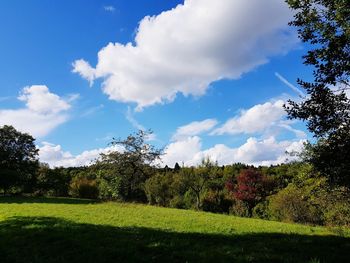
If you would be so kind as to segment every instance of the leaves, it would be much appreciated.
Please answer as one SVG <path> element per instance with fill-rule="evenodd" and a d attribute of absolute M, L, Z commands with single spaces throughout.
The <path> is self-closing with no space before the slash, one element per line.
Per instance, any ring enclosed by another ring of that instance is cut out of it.
<path fill-rule="evenodd" d="M 307 82 L 299 79 L 298 84 L 306 90 L 307 95 L 301 102 L 289 101 L 285 107 L 290 119 L 300 119 L 306 122 L 308 130 L 319 140 L 315 145 L 310 145 L 305 150 L 306 161 L 310 162 L 322 175 L 329 177 L 332 183 L 350 185 L 350 163 L 345 156 L 350 156 L 350 101 L 345 91 L 350 89 L 350 1 L 346 0 L 286 0 L 291 8 L 295 11 L 294 20 L 290 22 L 290 26 L 295 26 L 302 41 L 310 44 L 310 49 L 304 57 L 304 64 L 314 66 L 313 82 Z"/>

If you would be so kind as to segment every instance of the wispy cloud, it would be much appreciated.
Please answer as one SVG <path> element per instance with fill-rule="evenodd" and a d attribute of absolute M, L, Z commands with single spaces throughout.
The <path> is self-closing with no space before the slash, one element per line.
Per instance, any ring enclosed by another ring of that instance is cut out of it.
<path fill-rule="evenodd" d="M 79 99 L 80 98 L 80 94 L 76 93 L 72 93 L 74 94 L 69 94 L 67 98 L 68 103 L 69 102 L 73 102 Z"/>
<path fill-rule="evenodd" d="M 132 109 L 128 106 L 125 116 L 126 118 L 133 127 L 138 130 L 146 131 L 147 129 L 134 118 Z M 153 133 L 148 136 L 147 141 L 153 141 L 157 140 L 156 136 L 157 135 Z"/>
<path fill-rule="evenodd" d="M 12 97 L 8 96 L 6 97 L 0 97 L 0 102 L 2 102 L 10 99 Z"/>
<path fill-rule="evenodd" d="M 306 96 L 305 95 L 303 92 L 294 85 L 292 84 L 280 74 L 277 72 L 275 72 L 275 76 L 283 83 L 289 87 L 294 91 L 300 95 L 302 97 Z"/>
<path fill-rule="evenodd" d="M 111 133 L 107 133 L 104 137 L 100 137 L 95 139 L 97 141 L 112 141 L 113 137 L 113 134 Z"/>
<path fill-rule="evenodd" d="M 146 130 L 146 128 L 142 125 L 134 118 L 133 113 L 130 107 L 128 105 L 127 111 L 125 115 L 126 118 L 133 127 L 139 130 Z"/>
<path fill-rule="evenodd" d="M 115 7 L 111 5 L 108 5 L 103 7 L 105 11 L 112 12 L 113 12 L 117 9 Z"/>
<path fill-rule="evenodd" d="M 104 108 L 104 105 L 102 104 L 99 105 L 94 107 L 92 107 L 88 109 L 83 113 L 82 114 L 81 116 L 84 117 L 92 115 L 98 111 Z"/>

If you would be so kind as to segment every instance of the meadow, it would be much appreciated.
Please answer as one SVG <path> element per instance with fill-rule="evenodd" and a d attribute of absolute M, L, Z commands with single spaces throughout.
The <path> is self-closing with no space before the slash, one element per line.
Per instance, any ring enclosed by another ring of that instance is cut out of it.
<path fill-rule="evenodd" d="M 7 262 L 152 262 L 292 262 L 347 262 L 350 257 L 350 230 L 343 228 L 328 228 L 236 217 L 227 215 L 157 207 L 137 204 L 110 202 L 96 202 L 82 199 L 60 198 L 0 197 L 0 262 Z"/>

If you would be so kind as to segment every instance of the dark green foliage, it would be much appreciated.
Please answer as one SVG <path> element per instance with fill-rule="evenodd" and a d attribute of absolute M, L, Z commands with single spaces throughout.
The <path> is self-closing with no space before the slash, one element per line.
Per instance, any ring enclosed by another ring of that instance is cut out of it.
<path fill-rule="evenodd" d="M 228 213 L 229 208 L 232 204 L 227 191 L 225 188 L 226 179 L 223 174 L 223 170 L 213 163 L 208 160 L 204 160 L 198 167 L 183 167 L 178 172 L 172 171 L 173 172 L 158 173 L 147 180 L 144 187 L 149 203 L 164 206 L 168 206 L 178 208 L 191 208 L 200 209 L 206 211 L 222 213 Z"/>
<path fill-rule="evenodd" d="M 28 134 L 19 132 L 11 126 L 4 125 L 6 126 L 0 127 L 0 187 L 4 194 L 12 187 L 17 187 L 19 191 L 31 192 L 35 184 L 35 172 L 38 166 L 37 155 L 38 155 L 38 151 L 34 143 L 35 139 Z"/>
<path fill-rule="evenodd" d="M 316 172 L 318 172 L 323 176 L 328 177 L 329 181 L 333 186 L 342 185 L 350 187 L 350 164 L 349 159 L 350 153 L 350 129 L 349 134 L 344 136 L 349 137 L 349 138 L 336 138 L 330 137 L 326 139 L 321 139 L 314 144 L 309 143 L 305 144 L 305 148 L 301 155 L 304 161 L 310 163 L 314 167 Z"/>
<path fill-rule="evenodd" d="M 174 166 L 174 171 L 177 172 L 181 169 L 180 165 L 176 162 Z"/>
<path fill-rule="evenodd" d="M 70 186 L 70 192 L 71 196 L 75 197 L 91 199 L 96 199 L 99 195 L 98 187 L 96 181 L 97 180 L 93 180 L 85 178 L 74 178 L 71 183 Z"/>
<path fill-rule="evenodd" d="M 296 11 L 294 18 L 290 25 L 297 27 L 298 33 L 300 38 L 303 42 L 307 42 L 313 45 L 313 49 L 309 50 L 304 57 L 304 63 L 315 67 L 314 75 L 316 83 L 335 85 L 341 82 L 349 85 L 350 62 L 350 4 L 348 0 L 286 0 L 290 7 Z"/>
<path fill-rule="evenodd" d="M 37 179 L 36 194 L 42 195 L 53 196 L 68 196 L 69 186 L 70 182 L 72 178 L 69 172 L 69 169 L 62 168 L 58 168 L 50 169 L 46 164 L 41 164 L 37 172 Z"/>
<path fill-rule="evenodd" d="M 314 79 L 311 83 L 299 79 L 298 83 L 306 90 L 308 96 L 300 102 L 290 101 L 286 108 L 290 118 L 305 120 L 309 129 L 319 141 L 315 145 L 309 144 L 306 149 L 307 161 L 311 163 L 318 172 L 329 178 L 332 185 L 345 185 L 350 186 L 350 163 L 347 158 L 350 154 L 350 101 L 344 91 L 350 88 L 349 84 L 350 70 L 350 2 L 346 0 L 287 0 L 290 7 L 296 11 L 294 18 L 290 25 L 297 27 L 301 41 L 310 43 L 312 47 L 304 57 L 304 63 L 314 67 Z"/>
<path fill-rule="evenodd" d="M 162 206 L 169 206 L 172 198 L 173 198 L 173 191 L 172 187 L 173 179 L 171 175 L 165 174 L 160 174 L 158 173 L 150 178 L 146 181 L 144 187 L 147 197 L 148 201 L 150 204 L 154 204 Z"/>
<path fill-rule="evenodd" d="M 269 200 L 265 200 L 257 204 L 253 209 L 252 213 L 252 217 L 256 218 L 265 219 L 267 220 L 271 218 L 269 207 Z"/>
<path fill-rule="evenodd" d="M 19 183 L 20 179 L 20 174 L 18 171 L 11 169 L 3 168 L 1 169 L 0 170 L 0 189 L 2 189 L 4 195 L 7 195 L 5 194 L 9 193 L 10 189 L 15 187 Z"/>
<path fill-rule="evenodd" d="M 205 211 L 219 213 L 229 213 L 230 208 L 232 205 L 232 200 L 229 196 L 227 192 L 228 191 L 222 190 L 215 191 L 211 190 L 208 190 L 205 195 L 202 201 L 202 210 Z"/>

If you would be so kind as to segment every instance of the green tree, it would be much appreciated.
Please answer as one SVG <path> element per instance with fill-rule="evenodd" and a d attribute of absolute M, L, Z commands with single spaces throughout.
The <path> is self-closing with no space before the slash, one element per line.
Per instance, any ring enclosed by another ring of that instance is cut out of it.
<path fill-rule="evenodd" d="M 38 150 L 34 143 L 35 139 L 31 135 L 17 131 L 14 127 L 5 125 L 6 126 L 0 127 L 0 186 L 5 194 L 12 187 L 18 187 L 25 191 L 31 191 L 31 189 L 35 183 L 35 172 L 38 166 L 38 159 L 37 161 Z"/>
<path fill-rule="evenodd" d="M 289 24 L 297 28 L 300 39 L 310 45 L 310 50 L 303 56 L 304 64 L 314 66 L 313 74 L 314 78 L 312 82 L 308 82 L 298 79 L 298 84 L 306 90 L 307 95 L 301 102 L 291 101 L 285 106 L 290 118 L 306 121 L 308 129 L 318 140 L 315 145 L 310 144 L 306 149 L 307 160 L 323 175 L 327 176 L 332 184 L 341 184 L 350 185 L 350 163 L 347 158 L 350 154 L 350 101 L 345 92 L 349 89 L 350 63 L 350 2 L 346 0 L 286 0 L 290 7 L 295 11 L 294 20 Z"/>
<path fill-rule="evenodd" d="M 45 195 L 54 196 L 68 196 L 69 185 L 71 181 L 72 177 L 71 177 L 67 168 L 56 168 L 52 169 L 46 164 L 41 163 L 39 168 L 37 171 L 37 183 L 36 185 L 38 193 Z"/>
<path fill-rule="evenodd" d="M 180 173 L 182 173 L 184 177 L 187 181 L 187 184 L 190 190 L 194 193 L 196 200 L 196 209 L 200 210 L 202 203 L 202 197 L 208 185 L 209 180 L 215 177 L 218 168 L 216 163 L 211 162 L 209 158 L 207 159 L 203 159 L 201 163 L 198 167 L 194 168 L 186 169 L 181 169 Z"/>
<path fill-rule="evenodd" d="M 157 174 L 148 179 L 145 183 L 144 187 L 147 197 L 149 203 L 152 204 L 156 204 L 162 206 L 169 206 L 170 201 L 173 197 L 172 184 L 173 179 L 172 177 L 172 173 L 164 173 L 166 174 L 157 173 Z"/>
<path fill-rule="evenodd" d="M 102 159 L 100 163 L 111 171 L 105 179 L 108 180 L 113 180 L 118 182 L 118 191 L 117 196 L 121 199 L 128 201 L 146 201 L 146 197 L 144 189 L 144 183 L 150 176 L 154 172 L 152 167 L 162 154 L 162 150 L 154 147 L 146 142 L 151 134 L 151 131 L 143 131 L 141 130 L 136 133 L 130 135 L 125 139 L 113 139 L 110 145 L 117 145 L 121 146 L 123 150 L 119 152 L 117 151 L 102 155 Z M 116 177 L 120 178 L 117 180 L 113 179 Z"/>

